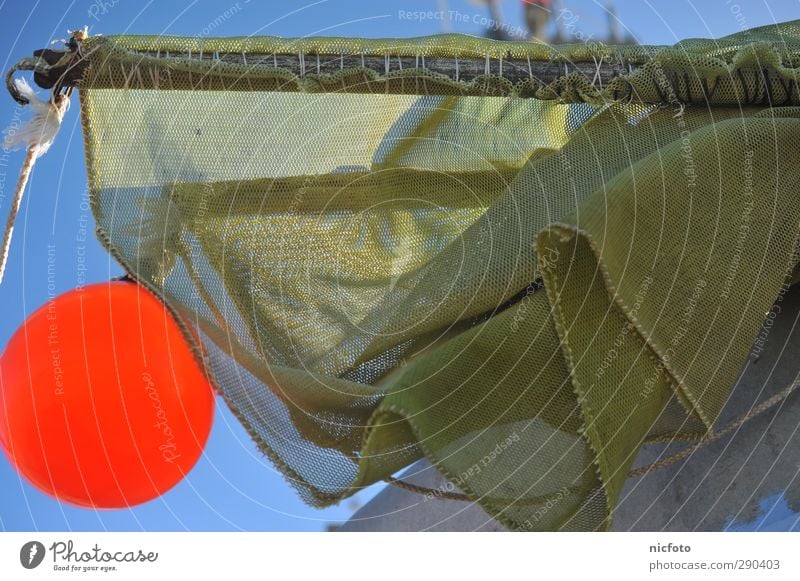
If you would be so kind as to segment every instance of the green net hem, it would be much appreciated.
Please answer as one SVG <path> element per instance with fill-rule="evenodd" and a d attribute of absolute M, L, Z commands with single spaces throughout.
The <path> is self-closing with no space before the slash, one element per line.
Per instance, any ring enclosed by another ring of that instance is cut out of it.
<path fill-rule="evenodd" d="M 567 103 L 586 102 L 595 104 L 624 100 L 652 103 L 690 103 L 705 102 L 716 105 L 766 104 L 781 105 L 800 103 L 797 68 L 800 58 L 800 45 L 792 23 L 755 29 L 720 40 L 687 40 L 672 46 L 612 46 L 596 43 L 549 46 L 543 44 L 495 41 L 460 35 L 440 35 L 420 38 L 375 40 L 340 38 L 285 39 L 273 37 L 228 38 L 189 38 L 162 36 L 94 36 L 82 43 L 84 53 L 89 54 L 92 63 L 80 86 L 98 88 L 186 89 L 235 91 L 348 92 L 383 94 L 420 94 L 535 97 Z M 543 83 L 531 72 L 529 78 L 511 82 L 502 75 L 503 64 L 524 68 L 532 63 L 614 65 L 621 73 L 604 87 L 597 74 L 593 77 L 564 68 L 565 74 Z M 336 55 L 384 56 L 389 66 L 393 57 L 414 57 L 422 66 L 382 74 L 366 67 L 349 65 L 333 73 L 314 73 L 316 54 L 335 59 Z M 485 60 L 487 73 L 466 82 L 424 69 L 424 58 Z M 262 61 L 247 64 L 247 56 L 297 54 L 308 60 L 308 71 L 303 76 Z M 223 55 L 244 55 L 243 62 L 229 62 Z"/>

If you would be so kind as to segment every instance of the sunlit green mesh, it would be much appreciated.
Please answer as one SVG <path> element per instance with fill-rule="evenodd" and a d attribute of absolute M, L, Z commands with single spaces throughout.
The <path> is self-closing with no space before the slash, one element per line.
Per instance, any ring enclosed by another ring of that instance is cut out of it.
<path fill-rule="evenodd" d="M 603 88 L 578 74 L 545 84 L 508 85 L 497 75 L 467 84 L 432 76 L 416 96 L 407 92 L 414 70 L 382 75 L 356 67 L 332 76 L 300 78 L 267 66 L 226 63 L 217 53 L 358 53 L 553 59 L 553 48 L 449 36 L 399 41 L 94 37 L 83 44 L 92 64 L 80 88 L 93 210 L 101 239 L 131 274 L 157 291 L 199 334 L 217 385 L 261 449 L 274 460 L 308 503 L 331 504 L 425 456 L 493 516 L 510 528 L 530 530 L 594 530 L 608 527 L 624 481 L 643 441 L 658 436 L 700 437 L 710 432 L 772 301 L 794 267 L 800 208 L 800 110 L 783 105 L 799 102 L 800 25 L 791 22 L 714 41 L 691 40 L 672 47 L 574 46 L 558 49 L 559 60 L 626 61 L 634 72 Z"/>

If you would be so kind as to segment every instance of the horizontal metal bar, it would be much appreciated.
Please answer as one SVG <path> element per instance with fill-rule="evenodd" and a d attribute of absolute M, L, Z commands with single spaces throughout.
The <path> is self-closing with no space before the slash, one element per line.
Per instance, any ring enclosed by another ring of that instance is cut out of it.
<path fill-rule="evenodd" d="M 168 71 L 171 63 L 185 63 L 188 59 L 240 65 L 256 69 L 273 68 L 287 71 L 300 78 L 334 74 L 342 70 L 365 69 L 381 75 L 403 71 L 409 80 L 430 78 L 431 73 L 465 85 L 484 76 L 502 78 L 513 84 L 529 80 L 540 86 L 548 84 L 564 76 L 578 74 L 601 88 L 617 77 L 635 71 L 635 65 L 619 61 L 577 62 L 550 60 L 546 61 L 494 58 L 458 58 L 399 56 L 384 56 L 353 54 L 272 54 L 161 52 L 140 52 L 142 60 L 151 63 L 153 58 Z M 35 70 L 35 83 L 44 88 L 79 86 L 90 59 L 78 51 L 57 51 L 46 49 L 35 52 L 37 59 L 22 59 L 15 70 Z M 422 94 L 429 94 L 427 86 L 408 82 L 408 93 L 418 91 Z M 65 59 L 70 53 L 74 57 Z M 415 77 L 414 71 L 421 73 Z"/>

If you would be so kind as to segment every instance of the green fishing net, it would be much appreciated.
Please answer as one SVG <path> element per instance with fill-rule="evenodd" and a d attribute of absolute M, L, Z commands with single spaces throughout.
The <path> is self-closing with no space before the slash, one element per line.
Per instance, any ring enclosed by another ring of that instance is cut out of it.
<path fill-rule="evenodd" d="M 652 440 L 708 437 L 770 306 L 794 270 L 800 210 L 800 107 L 800 22 L 747 31 L 721 40 L 688 40 L 672 47 L 614 47 L 592 44 L 561 47 L 488 41 L 453 35 L 407 40 L 233 38 L 199 39 L 146 36 L 92 37 L 81 43 L 90 65 L 79 85 L 91 198 L 99 238 L 132 276 L 154 290 L 195 333 L 217 387 L 256 442 L 310 504 L 327 506 L 425 457 L 499 522 L 519 530 L 595 530 L 609 527 L 617 499 L 641 445 Z M 269 54 L 401 56 L 446 59 L 486 58 L 488 74 L 464 81 L 409 68 L 382 73 L 346 61 L 336 73 L 316 74 L 311 56 L 305 76 L 274 66 Z M 625 64 L 628 72 L 607 85 L 573 72 L 546 83 L 530 79 L 511 83 L 499 73 L 497 60 Z"/>

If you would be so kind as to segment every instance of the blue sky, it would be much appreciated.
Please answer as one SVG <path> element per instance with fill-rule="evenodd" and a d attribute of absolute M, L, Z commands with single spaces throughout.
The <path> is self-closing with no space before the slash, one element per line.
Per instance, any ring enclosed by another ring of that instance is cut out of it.
<path fill-rule="evenodd" d="M 120 0 L 42 1 L 0 0 L 0 50 L 4 71 L 21 58 L 67 35 L 67 30 L 89 25 L 91 33 L 114 34 L 125 33 L 221 36 L 260 35 L 296 36 L 323 35 L 379 37 L 408 37 L 439 33 L 448 25 L 453 32 L 480 34 L 484 10 L 465 0 L 449 0 L 448 7 L 456 17 L 450 22 L 406 17 L 409 12 L 437 9 L 438 0 L 383 0 L 371 2 L 339 0 L 263 2 L 258 0 L 177 2 Z M 205 456 L 186 480 L 160 499 L 131 510 L 95 512 L 60 504 L 24 483 L 5 460 L 0 458 L 0 530 L 322 530 L 328 523 L 345 520 L 359 502 L 364 502 L 375 490 L 369 490 L 339 506 L 322 511 L 305 506 L 266 459 L 262 457 L 230 413 L 220 404 Z M 4 345 L 26 316 L 47 300 L 47 245 L 57 246 L 56 293 L 66 292 L 81 282 L 104 281 L 122 271 L 94 240 L 87 248 L 86 272 L 77 268 L 78 237 L 88 215 L 80 200 L 87 187 L 77 99 L 73 99 L 73 106 L 52 149 L 35 167 L 17 224 L 10 262 L 0 292 L 0 347 Z M 645 44 L 671 44 L 686 37 L 719 37 L 748 28 L 800 17 L 800 0 L 617 0 L 616 4 L 624 31 Z M 606 19 L 601 3 L 589 0 L 562 1 L 572 33 L 582 38 L 602 36 Z M 12 151 L 0 164 L 0 219 L 4 220 L 24 153 Z M 0 126 L 5 127 L 28 114 L 6 96 L 0 97 Z M 522 28 L 521 11 L 518 0 L 505 0 L 504 11 L 509 26 Z M 788 509 L 770 512 L 763 524 L 790 522 Z"/>

